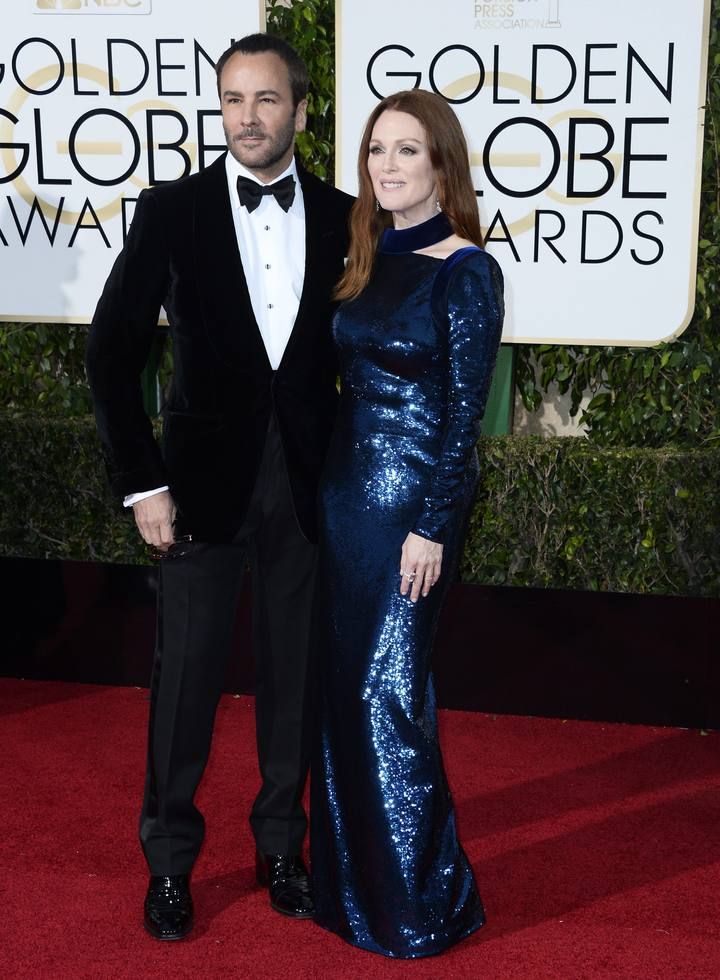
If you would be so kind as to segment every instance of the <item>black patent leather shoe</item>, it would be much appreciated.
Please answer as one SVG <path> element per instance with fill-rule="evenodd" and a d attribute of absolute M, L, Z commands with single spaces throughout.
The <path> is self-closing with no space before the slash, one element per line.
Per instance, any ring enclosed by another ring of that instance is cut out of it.
<path fill-rule="evenodd" d="M 256 856 L 256 877 L 259 885 L 268 887 L 271 907 L 282 914 L 296 918 L 311 918 L 315 912 L 307 869 L 301 857 L 297 856 L 263 854 L 258 852 Z"/>
<path fill-rule="evenodd" d="M 189 874 L 172 876 L 151 876 L 144 905 L 144 927 L 156 939 L 165 941 L 180 940 L 187 936 L 193 927 L 193 905 L 189 885 Z"/>

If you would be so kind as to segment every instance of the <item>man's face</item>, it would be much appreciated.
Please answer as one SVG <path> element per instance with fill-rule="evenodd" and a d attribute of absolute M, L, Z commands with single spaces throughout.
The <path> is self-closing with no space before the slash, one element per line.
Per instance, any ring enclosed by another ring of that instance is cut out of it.
<path fill-rule="evenodd" d="M 271 181 L 289 166 L 293 154 L 295 134 L 305 129 L 307 103 L 305 99 L 294 109 L 287 67 L 280 57 L 273 52 L 251 54 L 236 53 L 228 61 L 221 72 L 220 93 L 223 127 L 229 151 L 240 163 L 264 182 Z"/>

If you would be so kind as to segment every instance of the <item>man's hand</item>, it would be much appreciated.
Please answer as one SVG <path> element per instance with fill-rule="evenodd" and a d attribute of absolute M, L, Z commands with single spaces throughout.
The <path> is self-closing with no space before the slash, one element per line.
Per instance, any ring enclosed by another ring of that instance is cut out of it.
<path fill-rule="evenodd" d="M 142 537 L 145 542 L 161 551 L 167 550 L 173 543 L 174 539 L 173 522 L 175 518 L 176 508 L 173 499 L 168 491 L 161 492 L 145 498 L 133 504 L 133 510 L 136 523 Z"/>
<path fill-rule="evenodd" d="M 402 548 L 400 568 L 401 579 L 400 588 L 401 595 L 407 595 L 409 591 L 412 602 L 416 602 L 420 595 L 427 596 L 431 588 L 438 580 L 440 576 L 443 550 L 443 545 L 432 541 L 410 532 L 405 541 Z"/>

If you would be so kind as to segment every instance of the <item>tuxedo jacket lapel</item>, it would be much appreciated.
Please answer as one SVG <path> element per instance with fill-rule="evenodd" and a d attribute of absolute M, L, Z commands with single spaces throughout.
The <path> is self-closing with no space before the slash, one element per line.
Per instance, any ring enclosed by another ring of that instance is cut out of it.
<path fill-rule="evenodd" d="M 328 232 L 325 225 L 321 203 L 317 199 L 315 187 L 312 181 L 308 179 L 308 172 L 298 163 L 298 175 L 302 189 L 305 219 L 305 267 L 303 287 L 295 320 L 283 357 L 298 343 L 303 331 L 303 323 L 308 310 L 312 308 L 313 300 L 313 289 L 319 268 L 323 235 Z"/>
<path fill-rule="evenodd" d="M 266 351 L 253 310 L 247 283 L 238 247 L 228 191 L 224 157 L 221 157 L 202 173 L 196 197 L 192 243 L 194 249 L 198 291 L 201 297 L 209 338 L 221 358 L 252 355 L 269 365 Z"/>

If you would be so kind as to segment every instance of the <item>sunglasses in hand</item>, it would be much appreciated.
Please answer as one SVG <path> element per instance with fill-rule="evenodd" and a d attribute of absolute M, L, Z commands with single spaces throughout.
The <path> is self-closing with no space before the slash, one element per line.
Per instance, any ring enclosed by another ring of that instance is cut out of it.
<path fill-rule="evenodd" d="M 159 548 L 153 545 L 149 546 L 149 555 L 151 559 L 158 561 L 163 561 L 176 559 L 185 556 L 191 549 L 193 540 L 191 534 L 177 536 L 174 541 L 168 548 L 164 549 Z"/>

